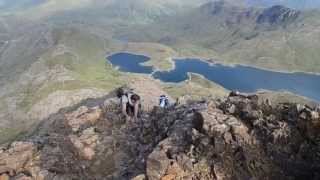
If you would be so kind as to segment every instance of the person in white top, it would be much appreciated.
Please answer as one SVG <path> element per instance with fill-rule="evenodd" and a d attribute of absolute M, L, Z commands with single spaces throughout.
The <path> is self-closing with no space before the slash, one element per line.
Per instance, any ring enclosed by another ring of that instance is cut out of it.
<path fill-rule="evenodd" d="M 159 105 L 161 108 L 165 108 L 169 107 L 169 100 L 167 96 L 165 95 L 161 95 L 159 99 Z"/>

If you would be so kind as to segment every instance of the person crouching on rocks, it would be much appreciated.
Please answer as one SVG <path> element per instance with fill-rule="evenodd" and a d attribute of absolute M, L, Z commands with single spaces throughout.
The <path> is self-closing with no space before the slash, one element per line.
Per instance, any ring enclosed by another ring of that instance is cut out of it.
<path fill-rule="evenodd" d="M 127 121 L 131 120 L 130 119 L 134 118 L 134 122 L 138 120 L 138 115 L 140 107 L 140 96 L 132 92 L 126 92 L 122 89 L 120 88 L 118 91 L 118 96 L 120 99 L 122 114 L 125 115 Z"/>

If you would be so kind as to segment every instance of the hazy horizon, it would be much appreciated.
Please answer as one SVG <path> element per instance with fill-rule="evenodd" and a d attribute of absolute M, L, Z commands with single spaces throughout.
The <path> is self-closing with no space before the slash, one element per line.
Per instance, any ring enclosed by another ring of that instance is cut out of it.
<path fill-rule="evenodd" d="M 249 6 L 267 7 L 275 5 L 283 5 L 291 8 L 300 9 L 305 9 L 320 8 L 320 0 L 226 0 L 224 1 L 229 1 L 232 3 L 236 3 L 240 4 L 241 2 Z M 27 7 L 36 6 L 53 0 L 0 0 L 0 8 L 2 9 L 6 9 L 23 8 Z M 105 3 L 110 2 L 123 1 L 125 0 L 118 0 L 114 1 L 108 0 L 87 0 L 83 1 L 72 1 L 72 4 L 91 3 L 101 2 Z M 190 3 L 190 1 L 186 1 L 172 0 L 163 1 L 166 3 L 175 3 L 179 1 L 179 4 L 186 4 Z M 203 3 L 213 1 L 221 1 L 219 0 L 198 0 L 200 1 L 196 1 L 196 2 Z M 64 2 L 58 1 L 50 4 L 55 4 L 59 3 L 60 4 L 64 3 L 68 4 L 70 2 Z M 149 0 L 149 2 L 155 1 L 158 2 L 157 0 Z M 196 4 L 194 1 L 193 3 Z"/>
<path fill-rule="evenodd" d="M 283 5 L 287 6 L 291 8 L 302 9 L 306 9 L 319 8 L 320 6 L 320 1 L 318 0 L 246 0 L 248 4 L 255 6 L 268 6 L 279 5 Z"/>

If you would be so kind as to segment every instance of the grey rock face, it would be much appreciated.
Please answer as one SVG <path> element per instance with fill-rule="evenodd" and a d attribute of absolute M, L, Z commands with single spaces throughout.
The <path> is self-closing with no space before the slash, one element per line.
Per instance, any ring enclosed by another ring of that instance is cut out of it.
<path fill-rule="evenodd" d="M 265 9 L 262 13 L 258 16 L 257 21 L 258 24 L 264 24 L 264 23 L 272 25 L 284 25 L 289 23 L 297 19 L 300 14 L 300 12 L 296 10 L 291 9 L 280 5 L 277 5 L 270 8 Z"/>

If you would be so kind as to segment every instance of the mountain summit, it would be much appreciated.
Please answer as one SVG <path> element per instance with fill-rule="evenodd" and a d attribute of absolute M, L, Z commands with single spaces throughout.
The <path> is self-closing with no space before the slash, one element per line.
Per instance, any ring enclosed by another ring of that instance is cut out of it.
<path fill-rule="evenodd" d="M 257 19 L 257 23 L 262 24 L 267 23 L 265 24 L 276 25 L 284 25 L 294 21 L 297 19 L 300 13 L 299 11 L 285 7 L 286 6 L 277 5 L 270 8 L 265 9 L 259 16 Z"/>
<path fill-rule="evenodd" d="M 143 112 L 140 123 L 135 125 L 125 121 L 120 114 L 116 99 L 111 95 L 98 99 L 90 99 L 72 107 L 67 108 L 52 116 L 41 125 L 33 135 L 20 141 L 9 144 L 0 148 L 0 179 L 67 179 L 99 179 L 170 180 L 186 178 L 191 179 L 225 180 L 232 179 L 320 179 L 320 143 L 319 139 L 320 121 L 320 110 L 297 104 L 283 104 L 273 105 L 256 95 L 231 94 L 228 98 L 181 104 L 168 109 L 155 108 L 148 112 Z"/>
<path fill-rule="evenodd" d="M 320 7 L 320 1 L 314 0 L 245 0 L 247 4 L 247 5 L 263 7 L 270 7 L 276 5 L 283 5 L 292 8 L 301 10 L 310 9 L 315 9 Z"/>

